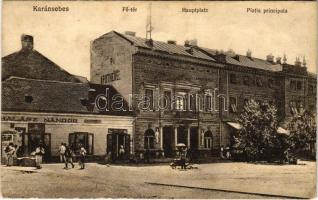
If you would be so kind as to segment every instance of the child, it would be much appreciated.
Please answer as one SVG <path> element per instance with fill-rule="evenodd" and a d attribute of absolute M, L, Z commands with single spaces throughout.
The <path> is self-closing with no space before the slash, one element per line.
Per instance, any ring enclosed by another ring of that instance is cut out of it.
<path fill-rule="evenodd" d="M 84 169 L 85 167 L 85 157 L 87 152 L 86 151 L 84 147 L 82 146 L 84 145 L 80 145 L 80 162 L 79 163 L 81 168 L 79 169 Z"/>

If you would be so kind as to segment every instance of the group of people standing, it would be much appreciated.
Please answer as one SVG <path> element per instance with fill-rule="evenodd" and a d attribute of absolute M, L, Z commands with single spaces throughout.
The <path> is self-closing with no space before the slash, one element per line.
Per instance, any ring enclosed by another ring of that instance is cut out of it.
<path fill-rule="evenodd" d="M 13 161 L 16 160 L 17 160 L 17 152 L 19 151 L 19 147 L 18 146 L 13 144 L 14 143 L 9 143 L 9 145 L 5 147 L 5 149 L 4 151 L 6 155 L 7 161 L 7 166 L 13 166 L 15 162 Z M 43 155 L 45 154 L 45 150 L 43 145 L 41 144 L 43 143 L 39 143 L 35 149 L 36 150 L 32 152 L 31 155 L 35 156 L 35 165 L 38 170 L 39 168 L 40 170 L 43 159 Z"/>
<path fill-rule="evenodd" d="M 74 150 L 69 146 L 65 143 L 61 143 L 60 147 L 59 148 L 60 162 L 63 163 L 64 161 L 65 165 L 64 169 L 68 169 L 68 164 L 72 164 L 71 165 L 73 169 L 75 167 L 73 161 L 74 160 L 76 156 Z M 80 144 L 79 153 L 79 161 L 80 169 L 85 169 L 85 164 L 86 150 L 82 144 Z"/>
<path fill-rule="evenodd" d="M 231 154 L 230 147 L 228 146 L 224 148 L 223 144 L 220 149 L 220 157 L 223 159 L 229 159 L 230 161 L 231 157 Z"/>

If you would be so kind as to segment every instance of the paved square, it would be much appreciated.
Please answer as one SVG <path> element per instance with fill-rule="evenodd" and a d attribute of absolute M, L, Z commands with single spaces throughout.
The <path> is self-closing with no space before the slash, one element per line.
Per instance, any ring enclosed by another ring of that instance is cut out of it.
<path fill-rule="evenodd" d="M 109 198 L 275 198 L 284 196 L 289 197 L 294 197 L 311 198 L 315 197 L 316 179 L 316 162 L 302 162 L 298 165 L 275 165 L 240 163 L 224 163 L 202 164 L 196 166 L 199 168 L 184 171 L 171 169 L 168 165 L 134 166 L 124 166 L 112 165 L 108 167 L 104 165 L 92 163 L 87 164 L 87 169 L 83 170 L 79 170 L 77 165 L 75 169 L 63 170 L 64 164 L 49 164 L 43 165 L 43 169 L 39 170 L 23 167 L 1 167 L 1 175 L 2 195 L 5 197 L 37 197 L 56 198 L 61 197 L 70 198 L 74 197 L 89 198 L 96 198 L 100 197 Z M 260 195 L 265 194 L 270 196 Z"/>

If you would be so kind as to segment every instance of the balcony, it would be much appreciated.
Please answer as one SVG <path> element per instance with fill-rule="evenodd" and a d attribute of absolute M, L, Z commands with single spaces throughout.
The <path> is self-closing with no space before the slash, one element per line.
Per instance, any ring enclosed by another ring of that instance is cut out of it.
<path fill-rule="evenodd" d="M 173 116 L 176 118 L 186 118 L 197 119 L 197 115 L 198 115 L 196 111 L 171 111 L 173 112 Z"/>

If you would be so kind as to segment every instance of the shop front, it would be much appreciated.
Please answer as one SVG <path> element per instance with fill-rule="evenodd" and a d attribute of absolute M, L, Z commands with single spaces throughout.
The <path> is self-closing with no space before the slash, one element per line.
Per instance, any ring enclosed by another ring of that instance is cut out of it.
<path fill-rule="evenodd" d="M 119 155 L 120 144 L 124 147 L 126 154 L 129 155 L 133 149 L 131 137 L 133 133 L 133 117 L 127 116 L 102 115 L 86 114 L 70 114 L 48 113 L 14 112 L 2 112 L 1 131 L 2 163 L 5 159 L 5 155 L 3 151 L 10 142 L 17 146 L 17 157 L 26 157 L 32 154 L 40 143 L 44 146 L 45 150 L 44 161 L 48 162 L 57 160 L 59 154 L 58 150 L 61 143 L 66 143 L 77 152 L 81 144 L 87 151 L 88 157 L 97 158 L 105 155 L 107 151 L 112 150 L 114 155 Z"/>

